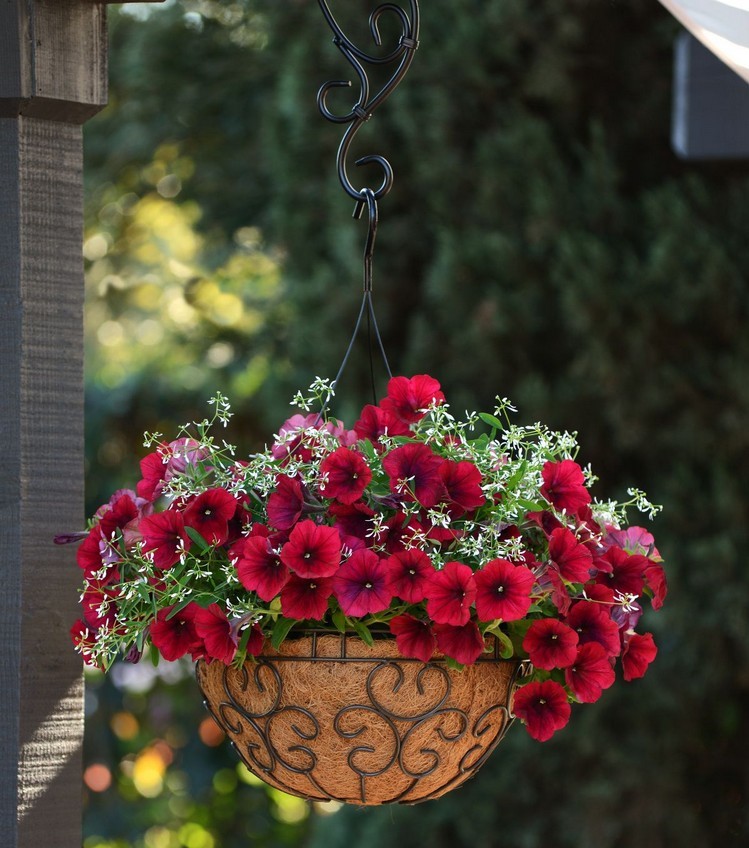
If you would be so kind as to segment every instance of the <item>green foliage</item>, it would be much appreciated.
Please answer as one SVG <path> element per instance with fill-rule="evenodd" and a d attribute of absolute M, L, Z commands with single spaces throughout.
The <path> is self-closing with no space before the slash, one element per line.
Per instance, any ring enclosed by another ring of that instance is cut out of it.
<path fill-rule="evenodd" d="M 749 544 L 746 482 L 749 478 L 749 245 L 746 235 L 749 176 L 745 163 L 680 163 L 668 149 L 671 46 L 676 27 L 659 5 L 643 0 L 615 4 L 461 0 L 456 3 L 423 3 L 422 43 L 406 82 L 363 131 L 356 153 L 383 153 L 395 167 L 395 188 L 381 204 L 373 290 L 388 352 L 398 373 L 430 372 L 441 380 L 455 409 L 488 407 L 497 391 L 514 399 L 525 420 L 543 420 L 555 429 L 575 429 L 607 492 L 639 483 L 666 508 L 654 527 L 671 579 L 671 599 L 653 629 L 661 653 L 646 679 L 608 694 L 543 748 L 512 731 L 476 780 L 446 799 L 414 809 L 347 811 L 315 821 L 313 846 L 427 844 L 455 848 L 506 845 L 645 848 L 744 845 L 749 834 L 745 760 L 749 754 L 749 579 L 742 560 Z M 263 440 L 284 414 L 286 399 L 315 373 L 334 375 L 357 307 L 364 235 L 337 183 L 332 163 L 339 133 L 316 114 L 314 93 L 320 81 L 349 75 L 312 0 L 192 1 L 155 11 L 145 23 L 113 13 L 112 107 L 88 126 L 89 239 L 104 235 L 91 246 L 88 409 L 92 493 L 110 490 L 124 457 L 134 450 L 141 431 L 189 419 L 217 387 L 227 392 L 244 423 L 241 445 Z M 225 835 L 222 847 L 271 818 L 259 801 L 190 788 L 198 824 Z M 112 813 L 113 798 L 91 799 L 89 830 L 111 838 L 140 832 L 163 814 L 160 800 L 128 802 L 127 815 Z M 362 404 L 366 357 L 360 345 L 342 387 L 341 417 Z M 260 313 L 256 329 L 220 322 L 213 310 L 221 293 Z M 196 314 L 190 331 L 157 309 L 168 288 Z M 169 726 L 192 739 L 187 697 L 163 694 L 162 703 L 179 703 L 186 723 L 170 713 Z M 216 759 L 195 756 L 188 777 L 209 784 Z M 108 320 L 122 324 L 123 347 L 93 339 Z M 280 832 L 271 825 L 258 844 L 297 838 L 304 829 Z M 163 333 L 151 356 L 137 334 L 143 335 Z M 232 262 L 262 261 L 263 271 L 235 271 Z M 163 210 L 167 238 L 145 213 Z M 137 253 L 158 240 L 165 253 Z M 107 751 L 104 732 L 88 745 Z M 121 288 L 103 281 L 109 273 L 125 281 Z"/>

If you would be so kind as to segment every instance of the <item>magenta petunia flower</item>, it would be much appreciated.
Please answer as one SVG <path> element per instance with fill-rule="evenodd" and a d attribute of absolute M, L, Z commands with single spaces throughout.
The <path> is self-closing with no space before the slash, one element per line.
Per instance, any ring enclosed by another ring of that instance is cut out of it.
<path fill-rule="evenodd" d="M 623 675 L 625 681 L 631 681 L 644 676 L 650 663 L 654 660 L 657 654 L 657 648 L 651 633 L 631 634 L 625 641 L 622 657 Z"/>
<path fill-rule="evenodd" d="M 227 541 L 229 533 L 228 522 L 233 517 L 237 507 L 236 499 L 226 490 L 221 488 L 213 488 L 207 490 L 196 497 L 190 502 L 184 511 L 184 524 L 193 528 L 211 545 L 222 545 Z"/>
<path fill-rule="evenodd" d="M 618 625 L 611 619 L 610 606 L 592 601 L 578 601 L 571 606 L 567 619 L 567 623 L 578 635 L 580 643 L 584 644 L 594 641 L 602 645 L 611 657 L 620 654 L 621 644 Z"/>
<path fill-rule="evenodd" d="M 432 620 L 437 623 L 461 626 L 467 623 L 470 617 L 470 609 L 476 597 L 476 586 L 473 573 L 469 566 L 459 562 L 447 562 L 442 569 L 431 575 L 426 588 L 427 611 Z"/>
<path fill-rule="evenodd" d="M 349 616 L 362 616 L 386 610 L 392 599 L 392 593 L 388 587 L 388 569 L 386 563 L 372 551 L 368 549 L 356 550 L 340 567 L 333 578 L 333 590 L 343 612 Z"/>
<path fill-rule="evenodd" d="M 366 405 L 362 411 L 360 417 L 354 425 L 354 429 L 361 440 L 367 439 L 380 449 L 379 438 L 386 435 L 391 437 L 407 435 L 411 432 L 408 425 L 391 412 L 378 406 Z"/>
<path fill-rule="evenodd" d="M 418 603 L 425 599 L 428 581 L 435 572 L 434 566 L 426 553 L 420 549 L 414 548 L 393 554 L 387 561 L 388 571 L 388 584 L 392 594 L 409 603 Z"/>
<path fill-rule="evenodd" d="M 615 674 L 611 659 L 603 647 L 598 642 L 589 642 L 578 646 L 577 656 L 573 664 L 565 669 L 565 682 L 578 700 L 583 703 L 593 703 L 599 699 L 603 690 L 608 688 L 615 682 Z"/>
<path fill-rule="evenodd" d="M 292 574 L 282 590 L 280 596 L 282 613 L 285 617 L 300 620 L 322 620 L 328 609 L 328 599 L 333 592 L 333 579 L 329 577 L 302 578 Z"/>
<path fill-rule="evenodd" d="M 340 536 L 335 528 L 325 525 L 317 525 L 311 520 L 306 520 L 296 524 L 289 537 L 289 541 L 282 547 L 280 556 L 283 563 L 300 577 L 306 578 L 329 577 L 337 571 L 340 563 L 341 545 Z"/>
<path fill-rule="evenodd" d="M 268 524 L 279 530 L 287 530 L 293 527 L 302 515 L 304 504 L 304 496 L 301 483 L 298 479 L 283 475 L 278 475 L 276 479 L 276 489 L 269 497 L 267 506 Z"/>
<path fill-rule="evenodd" d="M 578 635 L 573 629 L 557 619 L 548 618 L 533 621 L 523 641 L 523 648 L 529 655 L 531 662 L 538 668 L 549 670 L 557 668 L 564 668 L 572 664 L 576 658 L 579 639 Z"/>
<path fill-rule="evenodd" d="M 538 741 L 547 741 L 559 730 L 566 726 L 570 718 L 571 708 L 564 688 L 556 681 L 548 680 L 541 682 L 531 682 L 518 689 L 514 697 L 513 712 L 525 725 L 530 736 Z"/>
<path fill-rule="evenodd" d="M 584 476 L 581 467 L 572 460 L 564 460 L 557 462 L 546 462 L 542 470 L 543 484 L 540 489 L 540 493 L 557 509 L 574 513 L 581 507 L 589 503 L 591 499 L 590 495 L 584 484 Z"/>
<path fill-rule="evenodd" d="M 644 586 L 646 569 L 650 564 L 646 557 L 639 555 L 630 555 L 620 548 L 616 547 L 610 547 L 605 554 L 595 560 L 595 565 L 598 570 L 596 581 L 618 592 L 639 596 L 642 592 Z"/>
<path fill-rule="evenodd" d="M 464 665 L 472 665 L 483 652 L 485 647 L 484 640 L 475 622 L 469 620 L 464 625 L 435 624 L 434 628 L 438 649 L 447 656 Z"/>
<path fill-rule="evenodd" d="M 154 566 L 158 569 L 163 570 L 171 567 L 179 561 L 181 553 L 188 550 L 191 546 L 191 541 L 185 530 L 184 516 L 177 510 L 168 510 L 141 519 L 139 526 L 140 531 L 143 537 L 143 552 L 153 552 L 153 558 Z"/>
<path fill-rule="evenodd" d="M 440 472 L 444 460 L 433 453 L 427 445 L 419 443 L 409 443 L 393 449 L 383 460 L 383 468 L 390 479 L 390 488 L 392 492 L 410 501 L 416 501 L 426 508 L 432 507 L 439 503 L 444 493 L 444 487 Z"/>
<path fill-rule="evenodd" d="M 174 661 L 188 653 L 192 654 L 194 659 L 205 651 L 203 640 L 196 631 L 194 620 L 195 611 L 200 608 L 193 604 L 189 604 L 170 617 L 173 606 L 159 610 L 156 621 L 151 625 L 149 633 L 152 643 L 166 660 Z"/>
<path fill-rule="evenodd" d="M 590 578 L 590 571 L 593 565 L 593 557 L 589 549 L 578 541 L 574 534 L 566 527 L 554 529 L 549 538 L 549 557 L 563 578 L 569 582 L 584 583 Z"/>
<path fill-rule="evenodd" d="M 488 621 L 499 619 L 506 621 L 514 621 L 524 617 L 531 605 L 531 592 L 535 579 L 533 573 L 526 566 L 516 565 L 504 559 L 493 559 L 474 574 L 477 589 L 476 596 L 476 609 L 479 620 Z"/>
<path fill-rule="evenodd" d="M 320 471 L 324 481 L 320 488 L 320 494 L 327 498 L 331 498 L 345 504 L 352 504 L 360 499 L 364 491 L 372 479 L 372 472 L 364 459 L 358 451 L 342 446 L 324 458 L 320 466 Z"/>
<path fill-rule="evenodd" d="M 269 602 L 273 600 L 289 579 L 290 571 L 273 549 L 269 539 L 259 535 L 244 538 L 235 544 L 230 551 L 230 558 L 236 561 L 237 575 L 241 584 L 250 591 L 254 591 L 262 600 Z"/>
<path fill-rule="evenodd" d="M 390 630 L 396 637 L 396 644 L 399 651 L 404 657 L 412 657 L 427 663 L 431 658 L 436 648 L 436 638 L 428 622 L 419 620 L 412 616 L 404 614 L 395 617 L 389 621 Z"/>
<path fill-rule="evenodd" d="M 401 376 L 392 378 L 388 384 L 387 396 L 379 403 L 382 408 L 391 412 L 398 418 L 404 422 L 413 423 L 423 418 L 427 408 L 434 404 L 439 405 L 445 401 L 445 397 L 440 388 L 439 382 L 428 375 L 416 375 L 410 378 Z"/>
<path fill-rule="evenodd" d="M 484 504 L 485 498 L 481 488 L 482 475 L 478 468 L 472 463 L 467 461 L 456 462 L 451 460 L 445 460 L 440 468 L 440 474 L 446 494 L 446 500 L 453 514 L 458 515 L 477 509 Z"/>
<path fill-rule="evenodd" d="M 196 607 L 193 614 L 193 621 L 196 633 L 203 640 L 206 662 L 217 660 L 227 665 L 231 663 L 236 654 L 237 646 L 237 637 L 227 617 L 226 613 L 216 602 L 206 608 Z"/>

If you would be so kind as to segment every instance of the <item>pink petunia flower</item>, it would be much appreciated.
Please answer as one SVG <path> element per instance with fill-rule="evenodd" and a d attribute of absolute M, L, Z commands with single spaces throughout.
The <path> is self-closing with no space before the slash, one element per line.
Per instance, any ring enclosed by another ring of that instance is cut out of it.
<path fill-rule="evenodd" d="M 333 578 L 333 590 L 341 608 L 346 616 L 362 616 L 386 610 L 392 599 L 392 593 L 388 587 L 388 569 L 386 563 L 372 551 L 368 549 L 356 550 L 340 567 Z"/>
<path fill-rule="evenodd" d="M 389 621 L 390 630 L 396 637 L 396 644 L 399 651 L 404 657 L 412 657 L 427 663 L 431 658 L 436 648 L 436 639 L 431 627 L 428 622 L 419 620 L 410 615 L 403 614 L 395 617 Z"/>
<path fill-rule="evenodd" d="M 153 552 L 153 562 L 155 567 L 161 570 L 168 569 L 178 562 L 183 551 L 188 551 L 192 543 L 185 530 L 184 516 L 177 510 L 168 510 L 141 519 L 139 526 L 143 539 L 143 551 L 147 553 Z"/>
<path fill-rule="evenodd" d="M 206 662 L 217 660 L 227 665 L 231 663 L 237 651 L 237 636 L 223 609 L 216 602 L 206 608 L 196 607 L 193 614 L 193 622 L 197 635 L 203 640 Z"/>
<path fill-rule="evenodd" d="M 438 649 L 447 656 L 464 665 L 473 664 L 483 652 L 485 647 L 484 640 L 475 622 L 469 620 L 465 624 L 457 626 L 448 624 L 435 624 L 434 628 Z"/>
<path fill-rule="evenodd" d="M 618 625 L 612 620 L 608 605 L 583 600 L 575 602 L 570 609 L 567 619 L 567 624 L 577 633 L 580 643 L 584 644 L 594 641 L 602 645 L 608 655 L 615 656 L 619 654 L 621 649 L 621 644 Z"/>
<path fill-rule="evenodd" d="M 442 569 L 431 575 L 426 588 L 427 611 L 432 620 L 437 623 L 461 626 L 467 623 L 470 617 L 470 609 L 476 597 L 476 586 L 473 573 L 469 566 L 459 562 L 447 562 Z"/>
<path fill-rule="evenodd" d="M 542 470 L 543 484 L 540 489 L 540 493 L 558 510 L 566 510 L 573 513 L 579 508 L 589 503 L 591 499 L 590 494 L 585 486 L 583 472 L 580 466 L 572 460 L 563 460 L 558 462 L 546 462 Z"/>
<path fill-rule="evenodd" d="M 416 501 L 426 508 L 434 507 L 441 500 L 444 490 L 440 469 L 444 460 L 435 454 L 427 445 L 419 443 L 409 443 L 393 449 L 383 460 L 383 468 L 390 479 L 390 488 L 393 493 L 409 501 Z"/>
<path fill-rule="evenodd" d="M 281 607 L 282 612 L 285 617 L 300 620 L 319 620 L 323 619 L 328 609 L 328 599 L 333 592 L 333 578 L 327 577 L 301 578 L 293 573 L 280 593 Z"/>
<path fill-rule="evenodd" d="M 340 563 L 341 545 L 340 536 L 335 528 L 325 525 L 318 525 L 310 519 L 296 524 L 289 537 L 289 541 L 282 547 L 280 556 L 283 563 L 300 577 L 307 578 L 329 577 L 337 571 Z"/>
<path fill-rule="evenodd" d="M 426 553 L 418 548 L 413 548 L 393 554 L 387 561 L 388 571 L 388 584 L 392 594 L 409 603 L 418 603 L 425 599 L 428 581 L 435 572 L 434 566 Z"/>
<path fill-rule="evenodd" d="M 410 378 L 401 376 L 392 378 L 388 384 L 387 396 L 379 403 L 382 408 L 391 412 L 402 421 L 409 423 L 414 423 L 424 417 L 425 410 L 432 405 L 440 405 L 445 401 L 445 397 L 440 388 L 439 382 L 428 375 L 416 375 Z"/>
<path fill-rule="evenodd" d="M 514 713 L 525 725 L 530 736 L 538 741 L 546 741 L 567 724 L 571 714 L 571 708 L 564 688 L 556 681 L 549 680 L 541 682 L 531 682 L 518 689 L 514 697 Z"/>
<path fill-rule="evenodd" d="M 152 623 L 149 631 L 151 640 L 153 644 L 167 661 L 174 661 L 189 653 L 196 658 L 204 653 L 204 646 L 203 639 L 198 635 L 194 621 L 196 610 L 201 608 L 194 604 L 189 604 L 172 616 L 173 606 L 159 610 L 156 621 Z"/>
<path fill-rule="evenodd" d="M 358 451 L 344 447 L 340 447 L 324 458 L 319 468 L 324 481 L 320 488 L 320 494 L 327 498 L 331 498 L 345 504 L 352 504 L 360 499 L 364 491 L 372 479 L 372 472 L 364 459 Z"/>
<path fill-rule="evenodd" d="M 611 659 L 604 648 L 598 642 L 589 642 L 578 646 L 577 655 L 573 664 L 565 669 L 565 682 L 578 700 L 583 703 L 593 703 L 599 699 L 603 690 L 608 688 L 615 682 L 615 674 Z"/>
<path fill-rule="evenodd" d="M 657 648 L 651 633 L 639 634 L 634 633 L 625 638 L 624 648 L 622 654 L 622 662 L 624 681 L 631 681 L 644 676 L 650 663 L 654 660 L 657 654 Z"/>
<path fill-rule="evenodd" d="M 262 600 L 269 602 L 273 600 L 289 579 L 290 571 L 272 547 L 270 540 L 266 537 L 257 535 L 244 538 L 235 544 L 230 551 L 230 558 L 236 561 L 237 575 L 240 582 L 245 588 L 256 593 Z"/>
<path fill-rule="evenodd" d="M 573 629 L 557 619 L 547 618 L 533 621 L 523 641 L 523 648 L 529 655 L 531 662 L 538 668 L 548 670 L 570 666 L 574 661 L 577 655 L 578 635 Z"/>
<path fill-rule="evenodd" d="M 590 571 L 593 565 L 593 557 L 589 549 L 578 541 L 574 534 L 568 529 L 563 527 L 554 530 L 549 539 L 549 555 L 550 559 L 564 579 L 571 582 L 584 583 L 590 578 Z"/>
<path fill-rule="evenodd" d="M 500 619 L 507 621 L 514 621 L 524 617 L 532 603 L 530 595 L 534 582 L 534 574 L 524 566 L 514 564 L 504 559 L 493 559 L 474 574 L 477 589 L 476 598 L 476 612 L 480 621 L 490 621 Z"/>
<path fill-rule="evenodd" d="M 200 494 L 191 501 L 184 511 L 184 524 L 193 528 L 211 545 L 222 545 L 227 541 L 229 533 L 228 521 L 234 516 L 237 506 L 237 501 L 228 491 L 222 488 L 211 488 Z"/>

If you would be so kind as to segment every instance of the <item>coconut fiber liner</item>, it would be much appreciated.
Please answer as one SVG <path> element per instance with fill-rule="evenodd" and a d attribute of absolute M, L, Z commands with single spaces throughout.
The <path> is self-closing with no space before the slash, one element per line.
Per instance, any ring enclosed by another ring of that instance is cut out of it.
<path fill-rule="evenodd" d="M 288 793 L 315 800 L 335 800 L 357 804 L 411 803 L 438 797 L 464 782 L 481 766 L 512 723 L 512 699 L 516 679 L 524 669 L 517 660 L 499 660 L 496 648 L 462 671 L 448 668 L 440 654 L 427 664 L 401 657 L 392 638 L 377 638 L 372 648 L 353 635 L 313 633 L 299 638 L 288 638 L 278 651 L 267 645 L 262 654 L 238 669 L 218 663 L 198 662 L 196 675 L 208 709 L 229 737 L 246 766 L 265 782 Z"/>

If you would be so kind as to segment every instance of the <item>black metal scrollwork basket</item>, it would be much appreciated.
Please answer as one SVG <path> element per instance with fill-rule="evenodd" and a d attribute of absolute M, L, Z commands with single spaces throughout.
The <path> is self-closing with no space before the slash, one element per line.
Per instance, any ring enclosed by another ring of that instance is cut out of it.
<path fill-rule="evenodd" d="M 392 638 L 379 638 L 371 648 L 354 635 L 312 633 L 286 640 L 277 651 L 268 646 L 260 656 L 238 668 L 199 661 L 196 675 L 208 709 L 228 736 L 246 766 L 265 782 L 286 792 L 312 800 L 335 800 L 356 804 L 414 803 L 438 797 L 463 783 L 479 769 L 513 723 L 512 702 L 516 682 L 529 670 L 526 662 L 499 659 L 497 648 L 460 672 L 449 668 L 438 655 L 427 664 L 401 657 Z"/>

